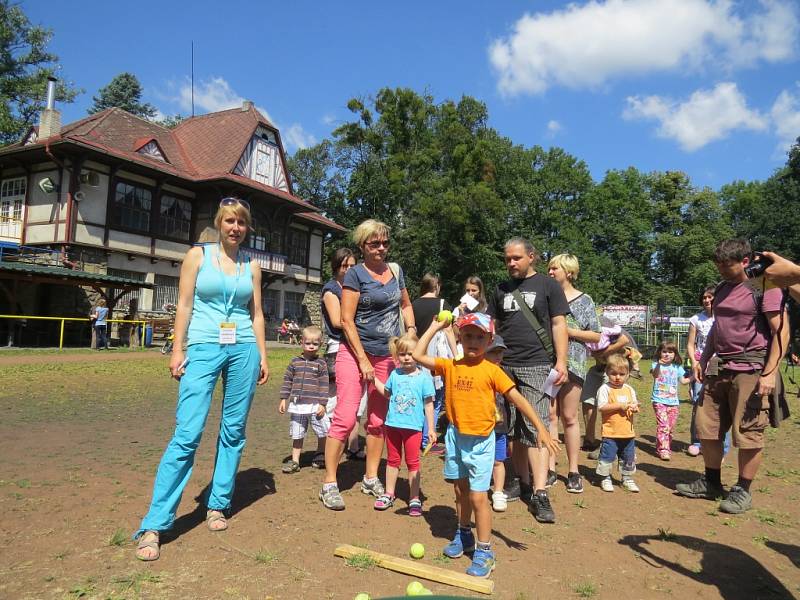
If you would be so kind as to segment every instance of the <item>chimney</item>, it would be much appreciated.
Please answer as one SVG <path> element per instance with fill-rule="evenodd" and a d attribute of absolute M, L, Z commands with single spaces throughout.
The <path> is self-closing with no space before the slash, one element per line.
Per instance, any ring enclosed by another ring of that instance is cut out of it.
<path fill-rule="evenodd" d="M 253 108 L 253 102 L 249 100 L 244 100 L 242 104 L 241 111 L 243 112 L 247 112 L 251 109 Z"/>
<path fill-rule="evenodd" d="M 55 100 L 56 78 L 52 77 L 48 77 L 47 90 L 47 98 L 46 107 L 42 112 L 40 116 L 40 121 L 38 139 L 43 140 L 55 135 L 59 135 L 61 130 L 61 113 L 55 107 Z"/>

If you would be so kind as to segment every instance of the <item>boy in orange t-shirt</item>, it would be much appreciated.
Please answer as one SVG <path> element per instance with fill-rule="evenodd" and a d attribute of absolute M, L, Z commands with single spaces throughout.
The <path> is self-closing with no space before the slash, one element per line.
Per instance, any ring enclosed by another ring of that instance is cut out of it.
<path fill-rule="evenodd" d="M 431 370 L 434 375 L 443 377 L 445 385 L 445 409 L 450 424 L 445 436 L 446 449 L 444 471 L 445 479 L 454 483 L 460 504 L 457 508 L 459 524 L 454 539 L 444 548 L 443 553 L 450 558 L 456 558 L 474 550 L 471 566 L 466 570 L 467 574 L 487 578 L 495 566 L 495 556 L 491 548 L 490 537 L 492 516 L 487 495 L 494 463 L 495 448 L 494 429 L 496 421 L 495 393 L 501 393 L 527 417 L 537 430 L 539 443 L 553 453 L 558 452 L 558 442 L 550 438 L 547 428 L 502 369 L 483 357 L 494 333 L 494 325 L 491 317 L 482 313 L 469 313 L 460 317 L 457 322 L 463 348 L 463 358 L 459 360 L 427 357 L 427 347 L 435 334 L 449 325 L 448 321 L 435 320 L 421 338 L 413 353 L 414 361 Z M 475 516 L 477 543 L 470 526 L 473 511 Z"/>
<path fill-rule="evenodd" d="M 609 356 L 605 371 L 609 381 L 601 386 L 597 393 L 597 408 L 602 416 L 602 441 L 596 473 L 604 478 L 599 482 L 602 490 L 608 492 L 614 491 L 611 475 L 615 459 L 619 458 L 623 489 L 633 492 L 640 492 L 632 477 L 636 470 L 635 455 L 635 433 L 633 427 L 633 415 L 640 410 L 634 389 L 625 383 L 629 376 L 630 364 L 627 358 L 619 354 Z"/>

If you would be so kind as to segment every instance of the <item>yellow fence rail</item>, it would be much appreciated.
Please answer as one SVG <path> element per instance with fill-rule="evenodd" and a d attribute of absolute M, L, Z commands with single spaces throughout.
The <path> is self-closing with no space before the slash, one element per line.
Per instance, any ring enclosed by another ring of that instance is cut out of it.
<path fill-rule="evenodd" d="M 24 320 L 41 320 L 60 321 L 59 349 L 63 349 L 64 327 L 66 321 L 76 321 L 91 322 L 90 318 L 65 317 L 33 316 L 29 315 L 0 315 L 1 319 Z M 141 325 L 142 331 L 139 342 L 139 349 L 145 348 L 146 334 L 146 328 L 147 320 L 108 319 L 107 323 L 125 323 Z"/>

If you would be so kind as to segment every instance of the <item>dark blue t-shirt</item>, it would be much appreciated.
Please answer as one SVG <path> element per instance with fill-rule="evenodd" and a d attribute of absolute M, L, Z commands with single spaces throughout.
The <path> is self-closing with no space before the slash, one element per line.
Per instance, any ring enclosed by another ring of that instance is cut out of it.
<path fill-rule="evenodd" d="M 360 262 L 346 272 L 342 287 L 354 290 L 360 294 L 355 316 L 355 326 L 365 352 L 375 356 L 389 356 L 388 341 L 390 337 L 400 335 L 399 311 L 400 307 L 401 290 L 406 288 L 402 269 L 398 269 L 398 278 L 392 277 L 385 285 L 375 280 Z"/>
<path fill-rule="evenodd" d="M 342 292 L 342 288 L 335 279 L 330 279 L 323 287 L 321 293 L 321 297 L 323 301 L 321 304 L 321 308 L 325 330 L 326 333 L 330 339 L 340 341 L 342 337 L 342 330 L 339 328 L 335 328 L 331 323 L 324 301 L 324 297 L 326 293 L 331 293 L 335 295 L 341 305 Z"/>

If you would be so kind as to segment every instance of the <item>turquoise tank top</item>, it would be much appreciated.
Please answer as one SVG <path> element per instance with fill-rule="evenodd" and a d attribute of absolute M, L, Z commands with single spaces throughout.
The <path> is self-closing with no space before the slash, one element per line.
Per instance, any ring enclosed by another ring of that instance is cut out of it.
<path fill-rule="evenodd" d="M 256 342 L 249 307 L 253 294 L 253 284 L 249 258 L 243 261 L 237 261 L 237 275 L 226 275 L 219 268 L 217 259 L 220 251 L 218 245 L 207 245 L 203 247 L 204 257 L 196 279 L 192 316 L 188 330 L 188 344 L 209 343 L 218 343 L 220 322 L 232 322 L 236 324 L 236 344 Z"/>

